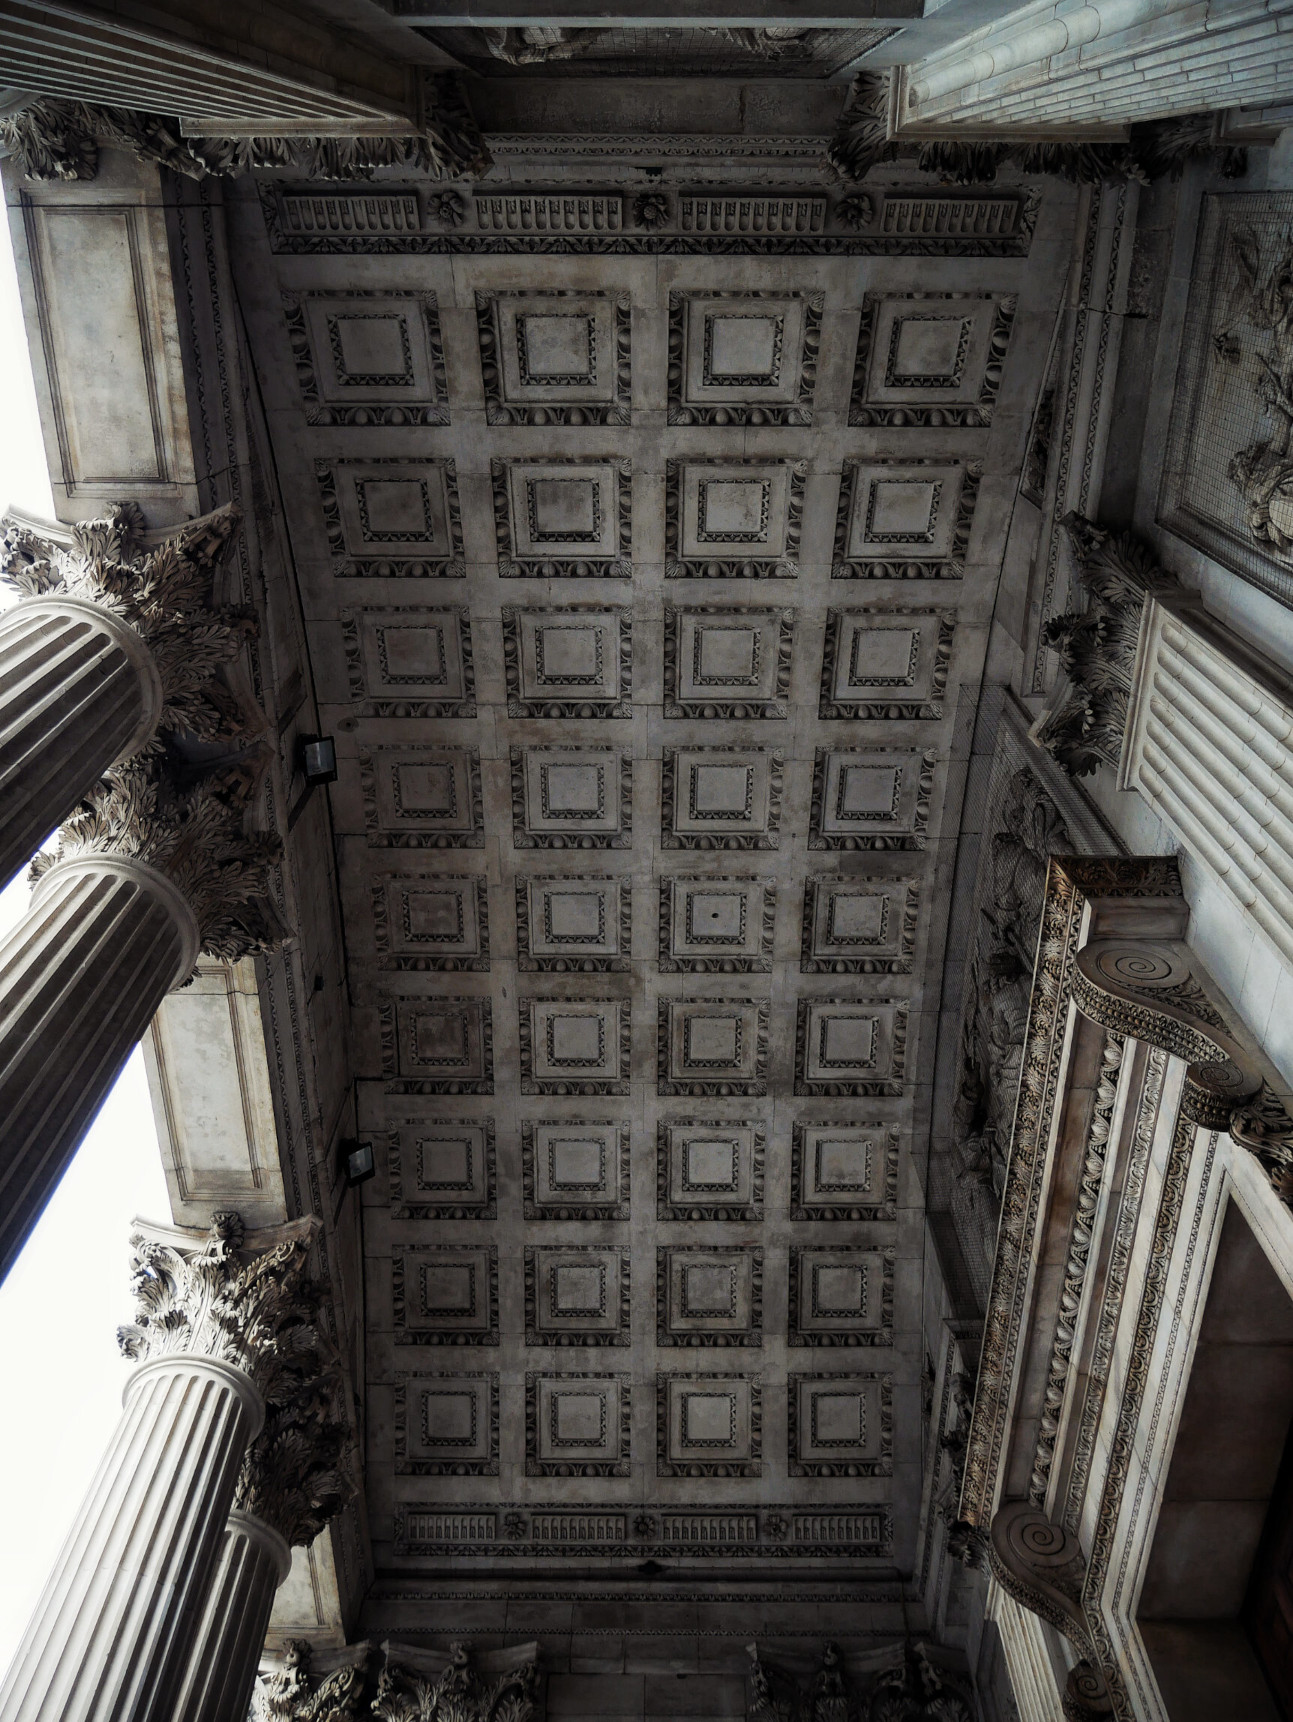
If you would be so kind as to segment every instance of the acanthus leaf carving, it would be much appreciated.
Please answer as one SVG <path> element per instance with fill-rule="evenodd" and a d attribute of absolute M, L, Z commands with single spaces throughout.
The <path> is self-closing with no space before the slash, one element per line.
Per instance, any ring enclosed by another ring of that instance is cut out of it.
<path fill-rule="evenodd" d="M 261 1672 L 253 1692 L 248 1722 L 357 1722 L 366 1710 L 366 1668 L 372 1652 L 369 1644 L 349 1647 L 347 1654 L 358 1658 L 316 1678 L 311 1674 L 312 1650 L 307 1641 L 287 1640 L 281 1662 Z"/>
<path fill-rule="evenodd" d="M 1043 639 L 1056 652 L 1069 685 L 1066 697 L 1047 712 L 1036 729 L 1036 740 L 1071 777 L 1090 775 L 1102 763 L 1118 768 L 1126 728 L 1142 618 L 1147 598 L 1155 592 L 1178 590 L 1175 579 L 1159 567 L 1151 549 L 1133 533 L 1109 533 L 1073 511 L 1063 520 L 1076 554 L 1081 582 L 1089 596 L 1087 608 L 1053 617 L 1043 628 Z"/>
<path fill-rule="evenodd" d="M 250 1247 L 240 1215 L 219 1211 L 206 1233 L 159 1227 L 138 1230 L 131 1238 L 134 1322 L 118 1329 L 118 1343 L 124 1355 L 140 1364 L 180 1353 L 207 1357 L 244 1371 L 256 1384 L 267 1402 L 277 1402 L 295 1386 L 298 1355 L 318 1348 L 319 1291 L 305 1279 L 308 1254 L 321 1227 L 316 1217 L 295 1220 L 254 1235 Z"/>
<path fill-rule="evenodd" d="M 477 1659 L 469 1645 L 459 1642 L 450 1644 L 447 1665 L 439 1672 L 413 1663 L 413 1656 L 422 1664 L 430 1659 L 423 1652 L 401 1653 L 398 1646 L 386 1646 L 386 1662 L 370 1712 L 380 1722 L 529 1722 L 535 1713 L 539 1674 L 533 1646 L 522 1652 L 523 1659 L 509 1658 L 510 1665 L 493 1674 L 483 1667 L 486 1658 Z"/>
<path fill-rule="evenodd" d="M 338 181 L 368 178 L 379 168 L 395 166 L 418 170 L 436 178 L 480 175 L 492 164 L 460 78 L 452 73 L 423 73 L 418 127 L 403 135 L 326 135 L 222 137 L 183 136 L 168 118 L 128 109 L 43 95 L 0 121 L 0 140 L 21 163 L 27 177 L 36 181 L 91 180 L 97 176 L 100 144 L 128 151 L 141 161 L 157 163 L 187 178 L 228 177 L 259 168 L 293 168 L 310 178 Z"/>

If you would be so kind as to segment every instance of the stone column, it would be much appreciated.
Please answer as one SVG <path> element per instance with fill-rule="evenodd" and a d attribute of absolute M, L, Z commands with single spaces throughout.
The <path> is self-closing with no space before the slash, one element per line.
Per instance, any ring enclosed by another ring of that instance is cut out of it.
<path fill-rule="evenodd" d="M 171 1722 L 180 1682 L 190 1655 L 248 1444 L 263 1427 L 265 1403 L 293 1352 L 310 1348 L 315 1300 L 301 1280 L 317 1221 L 299 1221 L 258 1235 L 254 1252 L 245 1250 L 240 1221 L 218 1215 L 209 1237 L 157 1227 L 134 1237 L 137 1325 L 121 1331 L 122 1347 L 140 1364 L 126 1385 L 123 1416 L 0 1691 L 0 1722 Z"/>
<path fill-rule="evenodd" d="M 88 1126 L 166 993 L 191 975 L 200 949 L 200 928 L 187 898 L 163 872 L 137 859 L 108 854 L 84 856 L 53 867 L 38 884 L 28 916 L 0 942 L 0 1115 L 6 1122 L 0 1137 L 0 1278 L 8 1271 Z"/>
<path fill-rule="evenodd" d="M 213 1581 L 174 1715 L 174 1722 L 246 1722 L 276 1589 L 291 1569 L 290 1546 L 307 1547 L 354 1493 L 354 1465 L 341 1369 L 316 1349 L 293 1357 L 268 1403 L 264 1428 L 247 1452 Z"/>
<path fill-rule="evenodd" d="M 148 647 L 132 627 L 97 604 L 65 596 L 28 598 L 0 616 L 0 886 L 5 885 L 110 766 L 144 748 L 155 733 L 163 703 L 161 679 Z"/>
<path fill-rule="evenodd" d="M 136 511 L 123 506 L 109 519 L 42 536 L 12 516 L 0 524 L 0 576 L 26 594 L 17 614 L 102 618 L 102 636 L 125 641 L 133 630 L 157 677 L 157 709 L 150 718 L 160 744 L 110 770 L 71 793 L 70 734 L 52 734 L 13 765 L 13 793 L 39 799 L 55 781 L 75 802 L 60 830 L 58 855 L 38 855 L 32 871 L 39 880 L 27 918 L 0 943 L 0 1276 L 6 1274 L 88 1125 L 165 994 L 190 978 L 200 950 L 235 959 L 274 940 L 279 930 L 264 903 L 265 867 L 277 844 L 244 828 L 260 762 L 260 715 L 239 698 L 222 670 L 246 633 L 246 619 L 210 606 L 214 563 L 236 519 L 225 509 L 150 545 Z M 139 726 L 122 740 L 125 717 L 101 750 L 112 755 L 145 735 Z M 3 732 L 0 726 L 0 846 L 7 842 Z M 33 831 L 54 807 L 50 789 Z"/>

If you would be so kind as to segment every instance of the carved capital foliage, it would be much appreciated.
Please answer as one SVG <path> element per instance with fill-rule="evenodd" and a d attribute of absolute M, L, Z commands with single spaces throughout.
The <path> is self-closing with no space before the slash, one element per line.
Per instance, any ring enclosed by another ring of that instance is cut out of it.
<path fill-rule="evenodd" d="M 216 572 L 240 522 L 239 510 L 229 505 L 188 523 L 159 540 L 148 540 L 138 504 L 121 502 L 105 517 L 60 529 L 10 513 L 0 519 L 0 579 L 24 597 L 71 597 L 91 602 L 127 623 L 146 644 L 158 671 L 164 702 L 159 729 L 188 733 L 205 739 L 240 733 L 242 715 L 215 678 L 218 670 L 234 658 L 255 624 L 248 612 L 217 605 L 212 597 Z"/>
<path fill-rule="evenodd" d="M 529 1722 L 534 1715 L 538 1681 L 537 1662 L 532 1655 L 495 1673 L 479 1666 L 468 1644 L 456 1643 L 450 1645 L 448 1665 L 438 1673 L 401 1659 L 398 1647 L 386 1646 L 387 1658 L 371 1713 L 380 1722 Z"/>
<path fill-rule="evenodd" d="M 197 181 L 211 175 L 230 176 L 257 168 L 291 168 L 306 177 L 333 181 L 369 178 L 377 168 L 397 166 L 420 171 L 435 178 L 479 175 L 491 164 L 460 78 L 454 73 L 423 72 L 418 130 L 404 136 L 186 137 L 168 117 L 44 96 L 0 122 L 0 142 L 21 162 L 27 177 L 36 180 L 91 180 L 97 175 L 99 145 L 115 147 Z"/>
<path fill-rule="evenodd" d="M 289 1404 L 300 1383 L 301 1358 L 319 1353 L 320 1290 L 306 1279 L 307 1256 L 320 1224 L 313 1217 L 261 1231 L 249 1247 L 239 1215 L 220 1212 L 206 1234 L 161 1227 L 138 1231 L 131 1237 L 134 1322 L 118 1329 L 119 1346 L 126 1357 L 141 1363 L 180 1353 L 207 1357 L 245 1371 L 269 1404 Z"/>
<path fill-rule="evenodd" d="M 356 1722 L 367 1711 L 365 1680 L 371 1647 L 366 1644 L 350 1647 L 347 1653 L 357 1659 L 318 1677 L 311 1675 L 311 1647 L 305 1641 L 291 1640 L 286 1643 L 281 1663 L 261 1673 L 253 1692 L 249 1722 Z"/>
<path fill-rule="evenodd" d="M 965 1685 L 931 1657 L 928 1646 L 911 1639 L 898 1648 L 899 1661 L 876 1676 L 850 1673 L 836 1644 L 826 1643 L 817 1672 L 808 1675 L 800 1663 L 785 1661 L 777 1653 L 762 1653 L 758 1644 L 749 1644 L 747 1722 L 972 1722 L 974 1711 Z"/>
<path fill-rule="evenodd" d="M 1158 566 L 1152 550 L 1132 533 L 1110 534 L 1073 512 L 1064 518 L 1077 558 L 1081 582 L 1088 594 L 1088 608 L 1054 617 L 1043 629 L 1045 641 L 1056 651 L 1069 686 L 1065 700 L 1045 717 L 1037 732 L 1038 742 L 1070 776 L 1089 775 L 1103 762 L 1116 769 L 1122 749 L 1145 601 L 1152 592 L 1177 590 L 1177 581 Z"/>
<path fill-rule="evenodd" d="M 1227 177 L 1241 176 L 1247 169 L 1246 151 L 1220 141 L 1217 114 L 1190 114 L 1132 125 L 1127 142 L 1022 142 L 1018 140 L 964 140 L 953 137 L 923 141 L 887 137 L 891 73 L 868 71 L 857 74 L 827 154 L 828 164 L 846 180 L 860 180 L 871 167 L 900 157 L 915 158 L 920 170 L 938 174 L 942 180 L 965 185 L 993 182 L 999 167 L 1011 162 L 1026 174 L 1053 174 L 1079 185 L 1131 179 L 1146 183 L 1168 175 L 1177 179 L 1192 160 L 1209 160 Z"/>
<path fill-rule="evenodd" d="M 279 1377 L 275 1395 L 267 1401 L 265 1426 L 246 1452 L 238 1483 L 235 1505 L 271 1525 L 290 1546 L 307 1546 L 356 1493 L 355 1460 L 344 1402 L 344 1380 L 340 1370 L 320 1348 L 294 1352 Z"/>
<path fill-rule="evenodd" d="M 277 942 L 283 931 L 267 895 L 267 871 L 280 852 L 276 836 L 247 829 L 249 802 L 267 763 L 262 715 L 231 681 L 226 670 L 255 626 L 249 614 L 216 604 L 213 591 L 220 563 L 240 522 L 237 509 L 223 507 L 163 537 L 146 534 L 138 506 L 120 503 L 108 517 L 59 531 L 9 514 L 0 525 L 0 578 L 27 597 L 62 596 L 90 602 L 127 623 L 145 643 L 158 673 L 163 698 L 157 733 L 143 751 L 105 775 L 60 830 L 58 853 L 37 856 L 33 879 L 66 859 L 106 853 L 143 862 L 166 874 L 190 903 L 206 953 L 232 960 Z"/>

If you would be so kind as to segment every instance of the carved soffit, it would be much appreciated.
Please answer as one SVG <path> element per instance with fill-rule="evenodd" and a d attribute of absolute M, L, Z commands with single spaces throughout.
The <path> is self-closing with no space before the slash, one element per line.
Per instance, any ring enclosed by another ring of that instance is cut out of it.
<path fill-rule="evenodd" d="M 253 1693 L 248 1722 L 356 1722 L 368 1712 L 368 1670 L 373 1648 L 368 1642 L 346 1647 L 339 1667 L 315 1669 L 316 1655 L 307 1641 L 289 1640 L 285 1646 L 281 1660 L 261 1670 Z M 335 1661 L 335 1654 L 324 1654 L 327 1661 Z"/>
<path fill-rule="evenodd" d="M 370 1713 L 381 1722 L 529 1722 L 534 1715 L 538 1683 L 538 1647 L 535 1643 L 477 1654 L 468 1643 L 452 1643 L 447 1654 L 387 1642 L 382 1646 L 385 1662 Z"/>
<path fill-rule="evenodd" d="M 908 142 L 890 135 L 891 82 L 894 72 L 863 71 L 855 77 L 836 132 L 827 151 L 828 164 L 845 180 L 861 180 L 871 167 L 903 157 L 915 157 L 918 167 L 958 184 L 990 183 L 1001 166 L 1013 162 L 1025 173 L 1053 173 L 1074 183 L 1095 184 L 1110 180 L 1134 179 L 1144 183 L 1169 175 L 1177 179 L 1192 160 L 1211 159 L 1225 177 L 1241 177 L 1247 166 L 1247 150 L 1222 141 L 1219 130 L 1220 116 L 1207 112 L 1131 124 L 1126 141 L 1084 142 L 933 138 Z"/>
<path fill-rule="evenodd" d="M 428 174 L 432 178 L 473 177 L 488 170 L 490 159 L 460 77 L 452 73 L 422 72 L 418 131 L 403 136 L 283 136 L 185 137 L 173 118 L 45 96 L 0 120 L 0 143 L 21 162 L 27 178 L 44 181 L 91 180 L 97 176 L 99 145 L 109 145 L 193 179 L 234 175 L 256 168 L 288 168 L 308 178 L 348 180 L 368 178 L 378 167 L 399 166 Z"/>
<path fill-rule="evenodd" d="M 242 1370 L 252 1378 L 267 1403 L 285 1405 L 299 1385 L 300 1357 L 318 1354 L 322 1292 L 306 1278 L 307 1257 L 321 1225 L 314 1216 L 247 1234 L 237 1213 L 216 1213 L 207 1233 L 141 1224 L 131 1237 L 134 1322 L 118 1329 L 118 1341 L 124 1356 L 141 1363 L 176 1354 L 201 1355 Z"/>
<path fill-rule="evenodd" d="M 157 732 L 145 750 L 107 772 L 59 831 L 58 850 L 36 856 L 31 877 L 38 878 L 60 862 L 98 853 L 136 859 L 165 873 L 185 896 L 197 921 L 204 953 L 231 961 L 276 944 L 285 932 L 268 892 L 268 873 L 281 849 L 274 834 L 248 829 L 250 804 L 269 762 L 264 717 L 229 672 L 255 622 L 248 612 L 216 604 L 213 585 L 241 518 L 236 508 L 224 507 L 164 535 L 147 534 L 137 505 L 120 503 L 108 517 L 63 529 L 10 513 L 0 523 L 0 578 L 26 597 L 69 596 L 92 602 L 126 621 L 142 638 L 158 671 L 163 701 Z"/>
<path fill-rule="evenodd" d="M 1068 685 L 1034 726 L 1033 737 L 1070 777 L 1089 775 L 1102 763 L 1118 769 L 1127 722 L 1142 620 L 1147 599 L 1154 594 L 1179 594 L 1179 583 L 1159 565 L 1152 549 L 1133 533 L 1111 534 L 1074 512 L 1063 519 L 1076 554 L 1080 582 L 1088 595 L 1087 609 L 1056 616 L 1042 630 L 1047 644 L 1057 652 Z"/>

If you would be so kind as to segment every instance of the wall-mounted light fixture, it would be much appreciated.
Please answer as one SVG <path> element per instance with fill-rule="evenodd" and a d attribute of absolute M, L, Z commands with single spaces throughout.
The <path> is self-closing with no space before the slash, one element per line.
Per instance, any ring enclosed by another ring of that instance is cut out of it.
<path fill-rule="evenodd" d="M 375 1164 L 372 1142 L 342 1140 L 339 1144 L 339 1156 L 342 1170 L 348 1186 L 353 1187 L 366 1181 L 375 1175 Z"/>
<path fill-rule="evenodd" d="M 307 785 L 312 788 L 316 786 L 336 782 L 338 774 L 335 742 L 332 737 L 304 736 L 298 738 L 297 750 L 299 767 Z"/>

